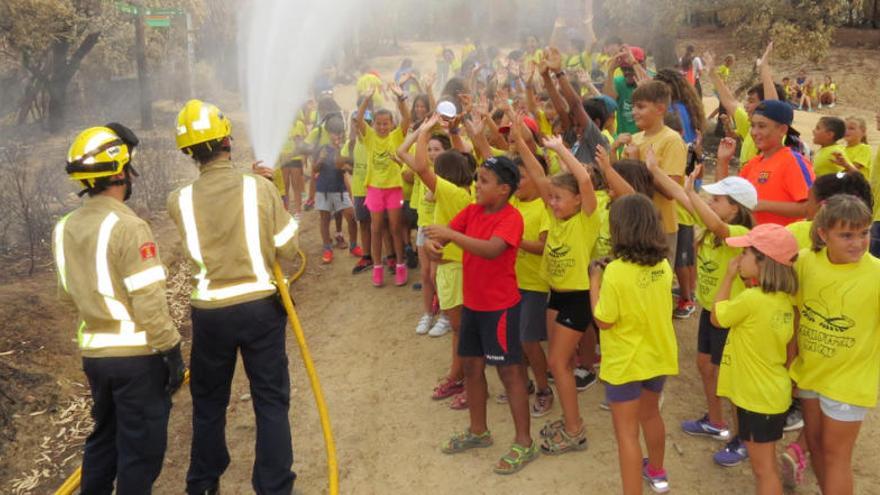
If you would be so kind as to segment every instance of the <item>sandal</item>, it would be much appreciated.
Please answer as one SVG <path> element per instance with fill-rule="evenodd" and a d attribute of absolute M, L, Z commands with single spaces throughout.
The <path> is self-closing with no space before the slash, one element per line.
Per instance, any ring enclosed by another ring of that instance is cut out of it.
<path fill-rule="evenodd" d="M 473 434 L 468 427 L 464 432 L 456 434 L 451 437 L 442 445 L 441 449 L 443 453 L 450 454 L 460 453 L 473 448 L 485 448 L 490 446 L 494 443 L 491 434 L 488 430 L 479 435 Z"/>
<path fill-rule="evenodd" d="M 782 464 L 781 472 L 783 485 L 788 488 L 794 488 L 802 483 L 805 469 L 807 464 L 806 457 L 799 444 L 793 442 L 789 444 L 784 452 L 781 456 Z M 790 451 L 794 453 L 794 457 L 788 452 Z"/>
<path fill-rule="evenodd" d="M 548 438 L 554 436 L 557 431 L 564 428 L 564 418 L 559 419 L 551 422 L 547 421 L 540 431 L 540 436 L 543 438 Z"/>
<path fill-rule="evenodd" d="M 449 405 L 450 409 L 457 410 L 464 410 L 468 409 L 468 402 L 466 390 L 456 395 L 455 395 Z"/>
<path fill-rule="evenodd" d="M 586 450 L 588 446 L 585 427 L 583 425 L 576 434 L 572 435 L 567 432 L 564 427 L 556 431 L 556 434 L 550 437 L 545 437 L 540 449 L 544 454 L 557 455 L 573 451 L 577 451 Z"/>
<path fill-rule="evenodd" d="M 500 458 L 498 463 L 493 469 L 496 474 L 506 475 L 513 474 L 521 470 L 527 464 L 538 457 L 538 447 L 536 442 L 532 441 L 531 446 L 525 447 L 515 443 L 511 445 L 510 450 Z"/>
<path fill-rule="evenodd" d="M 436 400 L 442 400 L 460 393 L 464 391 L 464 385 L 462 380 L 454 380 L 448 377 L 447 377 L 434 388 L 431 399 Z"/>

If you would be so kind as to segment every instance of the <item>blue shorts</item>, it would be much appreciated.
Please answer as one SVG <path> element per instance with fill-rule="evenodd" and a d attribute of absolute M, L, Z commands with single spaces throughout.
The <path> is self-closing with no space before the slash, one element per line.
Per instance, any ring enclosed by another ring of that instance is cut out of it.
<path fill-rule="evenodd" d="M 640 398 L 643 389 L 656 393 L 661 393 L 665 383 L 666 376 L 659 376 L 650 379 L 630 382 L 618 385 L 615 385 L 605 382 L 606 398 L 609 403 L 631 401 Z"/>
<path fill-rule="evenodd" d="M 796 396 L 803 400 L 818 399 L 822 413 L 826 416 L 834 420 L 844 422 L 859 422 L 863 421 L 868 411 L 866 407 L 857 406 L 834 400 L 819 393 L 811 390 L 798 389 Z"/>

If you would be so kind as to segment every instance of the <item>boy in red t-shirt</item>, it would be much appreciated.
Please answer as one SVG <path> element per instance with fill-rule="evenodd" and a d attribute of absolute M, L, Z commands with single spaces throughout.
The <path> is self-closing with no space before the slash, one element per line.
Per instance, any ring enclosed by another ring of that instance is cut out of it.
<path fill-rule="evenodd" d="M 524 228 L 522 216 L 508 201 L 519 184 L 519 170 L 511 160 L 505 157 L 494 157 L 485 161 L 478 171 L 476 187 L 476 202 L 460 212 L 447 227 L 433 226 L 426 228 L 427 236 L 436 244 L 453 242 L 463 249 L 463 306 L 459 347 L 457 352 L 463 361 L 470 416 L 470 427 L 449 439 L 442 448 L 444 453 L 457 453 L 473 448 L 489 447 L 493 441 L 486 422 L 487 385 L 485 374 L 485 363 L 495 365 L 506 392 L 516 431 L 515 441 L 509 450 L 493 468 L 498 474 L 510 474 L 518 471 L 538 455 L 537 444 L 531 439 L 528 395 L 519 334 L 519 306 L 520 298 L 515 271 L 515 263 Z"/>

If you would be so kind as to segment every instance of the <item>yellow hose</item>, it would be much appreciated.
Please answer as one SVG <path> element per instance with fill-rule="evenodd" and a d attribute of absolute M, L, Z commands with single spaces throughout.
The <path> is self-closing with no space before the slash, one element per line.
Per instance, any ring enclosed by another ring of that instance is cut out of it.
<path fill-rule="evenodd" d="M 282 299 L 283 304 L 290 318 L 295 337 L 299 346 L 318 408 L 324 438 L 327 457 L 327 463 L 330 495 L 338 495 L 338 468 L 334 443 L 326 405 L 314 365 L 307 347 L 302 329 L 280 267 L 276 261 L 273 268 L 275 277 Z M 56 491 L 54 495 L 71 495 L 80 487 L 82 471 L 79 466 L 64 482 Z M 299 249 L 298 254 L 301 259 L 300 267 L 291 279 L 291 283 L 297 281 L 304 273 L 307 259 L 303 251 Z M 188 384 L 190 377 L 190 370 L 186 369 L 183 384 Z"/>

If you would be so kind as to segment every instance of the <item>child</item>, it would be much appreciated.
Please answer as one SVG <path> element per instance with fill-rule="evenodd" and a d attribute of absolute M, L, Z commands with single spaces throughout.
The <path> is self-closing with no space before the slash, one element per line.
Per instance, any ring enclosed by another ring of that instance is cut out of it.
<path fill-rule="evenodd" d="M 368 158 L 365 182 L 367 189 L 366 204 L 371 216 L 371 252 L 374 260 L 372 282 L 375 287 L 382 287 L 384 283 L 384 274 L 382 264 L 375 262 L 381 260 L 383 240 L 382 235 L 385 230 L 384 220 L 386 212 L 388 217 L 388 229 L 393 239 L 395 266 L 395 285 L 402 286 L 407 283 L 407 267 L 404 261 L 403 240 L 401 236 L 403 194 L 399 164 L 394 159 L 396 150 L 403 140 L 405 131 L 409 126 L 409 111 L 405 104 L 405 99 L 399 87 L 392 88 L 398 97 L 398 107 L 402 116 L 401 124 L 395 127 L 393 116 L 390 111 L 383 109 L 374 112 L 374 122 L 371 128 L 364 123 L 364 116 L 369 102 L 376 93 L 375 87 L 367 95 L 358 110 L 357 125 L 359 136 L 366 147 Z"/>
<path fill-rule="evenodd" d="M 333 247 L 330 235 L 330 227 L 331 217 L 336 214 L 341 213 L 347 223 L 349 230 L 350 243 L 349 248 L 352 255 L 356 255 L 357 224 L 354 219 L 354 213 L 350 196 L 346 189 L 342 170 L 337 166 L 340 161 L 340 151 L 343 144 L 345 130 L 343 120 L 338 117 L 332 117 L 326 124 L 326 128 L 330 137 L 330 144 L 321 148 L 317 154 L 316 165 L 316 171 L 318 175 L 316 187 L 316 208 L 320 213 L 320 227 L 323 245 L 322 263 L 327 264 L 331 263 L 333 259 Z"/>
<path fill-rule="evenodd" d="M 838 144 L 838 141 L 843 138 L 846 132 L 846 125 L 844 121 L 838 117 L 824 116 L 817 123 L 813 131 L 813 143 L 821 147 L 816 152 L 813 158 L 813 166 L 816 177 L 841 171 L 841 167 L 834 162 L 834 154 L 838 153 L 842 154 L 846 152 L 843 145 Z"/>
<path fill-rule="evenodd" d="M 801 93 L 801 95 L 798 109 L 810 112 L 814 111 L 817 102 L 816 93 L 816 88 L 812 78 L 807 78 L 804 83 L 799 82 Z"/>
<path fill-rule="evenodd" d="M 797 386 L 802 405 L 811 463 L 823 494 L 853 494 L 852 453 L 863 420 L 869 408 L 875 407 L 880 379 L 880 357 L 877 350 L 880 345 L 880 313 L 877 306 L 880 299 L 880 261 L 867 253 L 872 215 L 869 208 L 858 198 L 848 195 L 838 195 L 828 199 L 815 217 L 811 233 L 814 248 L 802 251 L 795 266 L 799 284 L 797 304 L 800 315 L 797 337 L 798 354 L 791 366 L 790 373 Z"/>
<path fill-rule="evenodd" d="M 529 176 L 521 157 L 515 160 L 520 172 L 520 180 L 511 204 L 520 212 L 524 222 L 524 230 L 516 262 L 516 271 L 518 286 L 521 295 L 520 312 L 520 335 L 523 351 L 533 372 L 537 387 L 535 400 L 531 408 L 531 415 L 536 418 L 546 416 L 552 408 L 554 395 L 549 385 L 547 371 L 547 360 L 540 341 L 547 341 L 547 330 L 546 311 L 549 286 L 541 274 L 541 261 L 550 224 L 550 220 L 545 203 L 541 197 L 535 183 Z M 540 160 L 542 169 L 546 170 L 546 163 Z"/>
<path fill-rule="evenodd" d="M 426 237 L 423 228 L 434 223 L 434 215 L 435 201 L 432 193 L 426 190 L 421 180 L 416 176 L 414 180 L 411 205 L 416 208 L 418 219 L 417 223 L 418 229 L 416 240 L 421 280 L 421 289 L 424 312 L 419 321 L 416 328 L 416 334 L 423 335 L 430 332 L 434 335 L 444 335 L 450 328 L 448 319 L 443 315 L 434 323 L 434 299 L 436 294 L 435 285 L 436 264 L 431 261 L 425 248 Z M 449 138 L 444 134 L 431 134 L 427 146 L 428 167 L 433 168 L 434 161 L 443 152 L 452 148 Z M 412 131 L 407 137 L 404 142 L 397 150 L 397 156 L 412 169 L 415 159 L 410 150 L 421 133 Z"/>
<path fill-rule="evenodd" d="M 434 114 L 420 126 L 415 158 L 412 168 L 419 177 L 427 191 L 434 196 L 434 224 L 445 225 L 473 201 L 471 190 L 473 169 L 466 156 L 455 150 L 444 151 L 435 158 L 433 171 L 428 165 L 427 148 L 432 129 L 440 123 L 440 114 Z M 427 333 L 433 337 L 440 337 L 452 329 L 452 362 L 449 374 L 433 391 L 432 399 L 439 400 L 455 396 L 449 407 L 456 409 L 467 409 L 467 396 L 464 389 L 462 363 L 457 352 L 461 319 L 462 291 L 462 251 L 454 242 L 442 247 L 442 253 L 433 253 L 438 250 L 430 242 L 426 242 L 425 248 L 429 254 L 436 254 L 438 265 L 436 271 L 436 289 L 440 310 L 444 312 L 450 326 L 436 326 Z"/>
<path fill-rule="evenodd" d="M 852 116 L 846 119 L 846 131 L 844 137 L 846 144 L 845 149 L 843 153 L 835 153 L 832 159 L 834 163 L 848 171 L 858 171 L 867 178 L 871 178 L 871 170 L 872 148 L 867 143 L 866 133 L 867 133 L 865 120 L 859 117 Z"/>
<path fill-rule="evenodd" d="M 641 493 L 641 478 L 647 480 L 652 490 L 658 493 L 669 492 L 668 478 L 664 469 L 665 429 L 659 410 L 659 400 L 666 376 L 678 374 L 677 347 L 671 319 L 672 301 L 669 296 L 672 283 L 672 271 L 666 257 L 668 249 L 660 220 L 650 199 L 638 194 L 632 194 L 613 201 L 609 215 L 614 259 L 603 268 L 603 262 L 594 262 L 590 267 L 590 298 L 596 323 L 601 330 L 602 358 L 600 376 L 606 387 L 606 396 L 610 404 L 617 443 L 623 493 Z M 641 429 L 648 452 L 648 458 L 643 458 L 639 438 Z"/>
<path fill-rule="evenodd" d="M 365 182 L 369 155 L 363 141 L 357 138 L 358 134 L 357 120 L 359 112 L 355 111 L 351 117 L 350 135 L 341 152 L 341 156 L 352 161 L 352 168 L 349 187 L 353 200 L 354 211 L 359 230 L 362 247 L 359 260 L 352 270 L 352 274 L 362 273 L 370 269 L 373 265 L 371 253 L 371 220 L 370 213 L 365 204 L 366 196 L 366 187 Z M 366 111 L 363 119 L 368 125 L 372 124 L 372 112 Z M 368 98 L 362 97 L 361 103 Z"/>
<path fill-rule="evenodd" d="M 638 156 L 634 157 L 646 162 L 648 150 L 652 148 L 658 160 L 660 169 L 677 183 L 682 184 L 687 161 L 687 147 L 681 135 L 664 124 L 664 117 L 670 104 L 671 93 L 668 85 L 659 81 L 650 81 L 639 86 L 633 94 L 633 116 L 640 132 L 632 136 L 632 143 L 638 147 Z M 678 223 L 675 201 L 658 192 L 653 196 L 654 203 L 660 213 L 669 251 L 668 256 L 670 264 L 674 263 L 676 251 Z"/>
<path fill-rule="evenodd" d="M 833 108 L 836 103 L 836 96 L 837 86 L 832 80 L 831 76 L 826 75 L 824 78 L 824 83 L 820 85 L 818 90 L 819 100 L 818 108 L 822 110 L 823 106 L 829 108 Z"/>
<path fill-rule="evenodd" d="M 718 395 L 729 398 L 736 407 L 738 436 L 745 444 L 756 480 L 757 494 L 783 493 L 776 462 L 775 443 L 782 438 L 787 411 L 791 402 L 791 383 L 787 368 L 787 349 L 794 333 L 794 310 L 791 299 L 797 292 L 797 280 L 792 264 L 799 251 L 794 236 L 783 227 L 775 224 L 762 224 L 743 236 L 726 238 L 726 244 L 745 250 L 730 261 L 717 293 L 712 313 L 713 326 L 730 328 L 718 377 Z M 755 285 L 745 289 L 735 296 L 731 294 L 733 284 L 740 279 L 757 281 Z"/>
<path fill-rule="evenodd" d="M 586 429 L 578 410 L 576 383 L 571 364 L 579 342 L 592 321 L 589 303 L 589 284 L 584 274 L 588 266 L 591 252 L 599 232 L 599 215 L 595 213 L 597 202 L 589 173 L 564 145 L 560 137 L 545 140 L 545 146 L 559 154 L 566 171 L 548 179 L 522 137 L 527 130 L 519 118 L 511 128 L 517 150 L 523 159 L 527 172 L 552 214 L 541 265 L 543 275 L 550 288 L 547 317 L 550 341 L 549 366 L 553 375 L 563 412 L 563 419 L 548 424 L 540 433 L 544 438 L 541 448 L 544 453 L 555 454 L 587 449 Z"/>
<path fill-rule="evenodd" d="M 538 456 L 537 443 L 531 439 L 526 375 L 519 338 L 520 295 L 518 290 L 515 269 L 517 250 L 523 235 L 523 218 L 508 202 L 520 182 L 517 166 L 507 157 L 494 157 L 486 160 L 477 172 L 476 203 L 469 205 L 450 222 L 449 227 L 438 225 L 428 227 L 427 233 L 433 243 L 454 243 L 464 251 L 462 330 L 458 350 L 464 364 L 471 426 L 462 433 L 454 436 L 443 445 L 443 453 L 452 454 L 479 447 L 487 447 L 493 443 L 486 421 L 487 386 L 485 374 L 485 363 L 495 365 L 506 392 L 516 434 L 510 449 L 495 465 L 494 471 L 499 474 L 511 474 L 517 472 Z"/>

